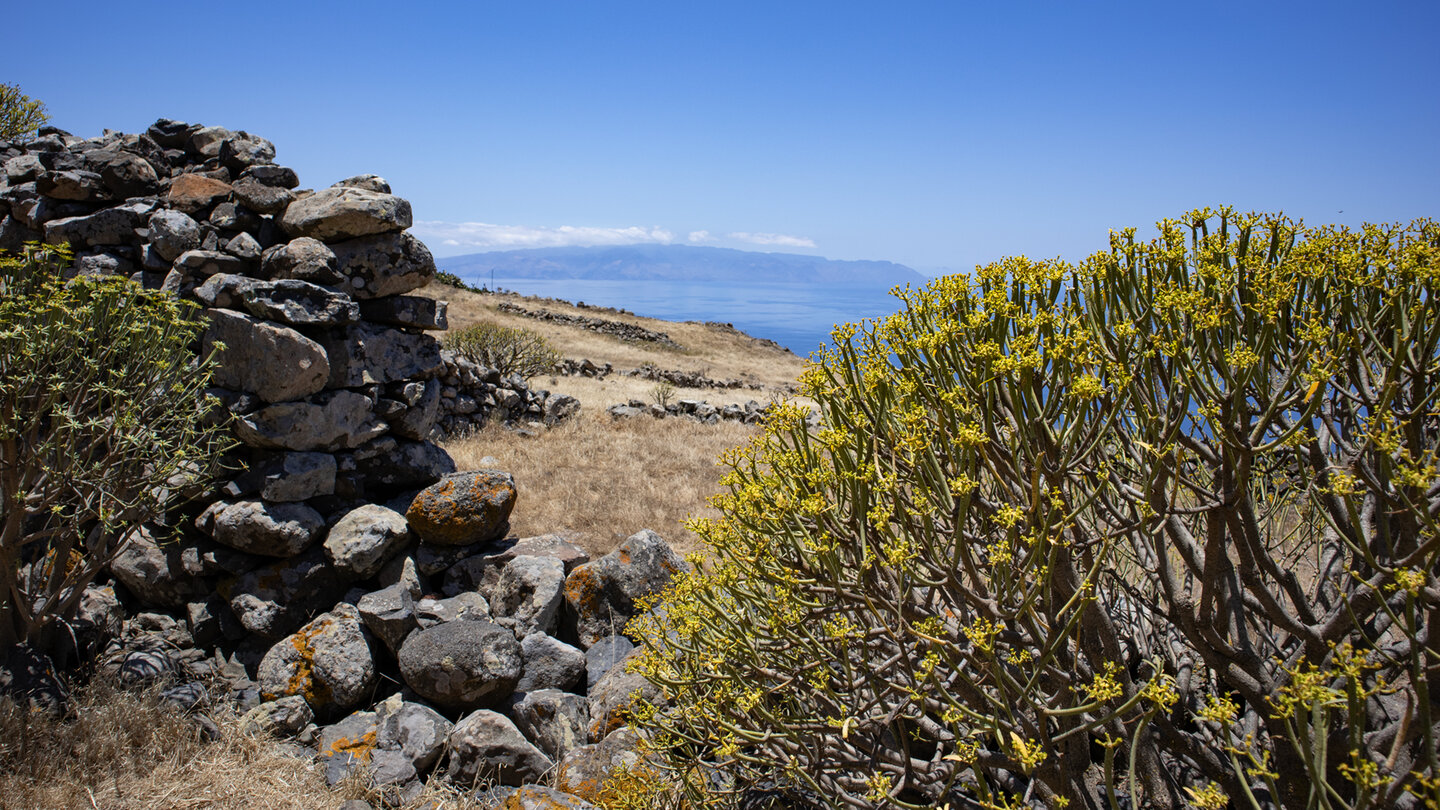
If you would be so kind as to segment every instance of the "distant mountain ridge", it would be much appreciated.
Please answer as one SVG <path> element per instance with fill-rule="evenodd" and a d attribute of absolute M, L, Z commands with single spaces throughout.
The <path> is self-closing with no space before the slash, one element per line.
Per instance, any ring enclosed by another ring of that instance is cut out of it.
<path fill-rule="evenodd" d="M 465 277 L 484 278 L 493 273 L 496 278 L 519 279 L 653 280 L 711 282 L 748 282 L 873 283 L 887 286 L 928 281 L 928 277 L 904 265 L 886 261 L 845 261 L 798 254 L 752 252 L 725 248 L 676 245 L 646 244 L 621 246 L 540 248 L 478 253 L 437 259 L 439 269 Z"/>

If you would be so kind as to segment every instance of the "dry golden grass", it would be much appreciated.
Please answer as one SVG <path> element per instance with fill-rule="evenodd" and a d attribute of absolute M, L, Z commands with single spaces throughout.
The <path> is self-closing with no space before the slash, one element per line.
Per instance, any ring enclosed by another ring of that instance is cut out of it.
<path fill-rule="evenodd" d="M 509 294 L 481 294 L 433 283 L 417 292 L 422 295 L 448 301 L 450 329 L 459 329 L 484 321 L 528 329 L 543 335 L 565 358 L 590 360 L 598 364 L 612 363 L 617 373 L 601 381 L 575 377 L 537 377 L 532 385 L 576 397 L 586 409 L 597 410 L 632 398 L 648 400 L 655 382 L 622 377 L 618 373 L 649 363 L 662 368 L 701 373 L 713 379 L 738 379 L 761 384 L 764 390 L 736 389 L 676 390 L 677 398 L 705 399 L 715 404 L 743 403 L 751 398 L 766 403 L 771 393 L 793 385 L 803 367 L 803 358 L 731 330 L 693 322 L 672 322 L 591 309 L 581 309 L 553 299 L 539 299 Z M 515 303 L 530 310 L 543 308 L 554 312 L 630 323 L 667 334 L 683 348 L 678 350 L 645 343 L 632 343 L 572 325 L 556 324 L 498 311 L 501 302 Z"/>
<path fill-rule="evenodd" d="M 0 701 L 0 808 L 102 808 L 109 810 L 181 808 L 248 809 L 257 807 L 308 810 L 336 808 L 353 795 L 327 790 L 322 772 L 307 759 L 294 757 L 270 740 L 239 734 L 234 716 L 220 718 L 221 738 L 211 743 L 201 740 L 197 726 L 174 709 L 158 703 L 153 694 L 132 692 L 98 681 L 77 692 L 72 715 L 62 721 L 27 711 L 8 700 Z"/>
<path fill-rule="evenodd" d="M 605 554 L 634 532 L 647 528 L 655 530 L 681 553 L 697 549 L 698 541 L 683 525 L 688 515 L 712 515 L 705 498 L 718 491 L 722 470 L 715 461 L 723 450 L 742 444 L 755 434 L 757 428 L 730 421 L 708 426 L 683 417 L 660 420 L 647 417 L 613 420 L 604 412 L 582 411 L 578 417 L 532 438 L 492 425 L 472 436 L 443 443 L 460 469 L 476 469 L 486 455 L 495 457 L 498 468 L 513 474 L 519 494 L 511 518 L 512 532 L 522 537 L 556 532 L 570 535 L 593 555 Z"/>
<path fill-rule="evenodd" d="M 0 810 L 68 810 L 73 807 L 112 810 L 334 810 L 350 799 L 366 799 L 374 806 L 397 806 L 355 778 L 327 788 L 321 766 L 305 753 L 271 738 L 240 733 L 235 712 L 211 711 L 222 733 L 215 741 L 202 741 L 196 725 L 175 709 L 157 701 L 155 691 L 128 691 L 98 680 L 76 692 L 70 715 L 59 719 L 24 710 L 8 699 L 0 699 Z M 483 798 L 484 786 L 464 791 L 440 779 L 429 779 L 419 795 L 399 806 L 399 810 L 479 810 L 493 805 Z"/>

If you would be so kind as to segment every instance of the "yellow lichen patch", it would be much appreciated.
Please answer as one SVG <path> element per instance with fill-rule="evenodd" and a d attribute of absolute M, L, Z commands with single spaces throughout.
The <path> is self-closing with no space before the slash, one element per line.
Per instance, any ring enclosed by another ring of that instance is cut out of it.
<path fill-rule="evenodd" d="M 377 734 L 376 730 L 371 730 L 356 738 L 341 737 L 334 741 L 323 754 L 329 756 L 338 756 L 344 754 L 348 754 L 356 760 L 360 762 L 368 763 L 375 749 Z"/>
<path fill-rule="evenodd" d="M 567 600 L 584 612 L 593 612 L 600 606 L 601 587 L 598 576 L 588 565 L 575 570 L 567 580 L 565 587 Z"/>
<path fill-rule="evenodd" d="M 313 640 L 332 626 L 332 621 L 328 618 L 315 621 L 303 628 L 291 637 L 291 642 L 296 654 L 294 669 L 283 691 L 279 693 L 267 692 L 262 695 L 267 701 L 290 695 L 300 695 L 313 707 L 321 707 L 331 702 L 333 695 L 328 685 L 317 678 L 315 672 Z"/>

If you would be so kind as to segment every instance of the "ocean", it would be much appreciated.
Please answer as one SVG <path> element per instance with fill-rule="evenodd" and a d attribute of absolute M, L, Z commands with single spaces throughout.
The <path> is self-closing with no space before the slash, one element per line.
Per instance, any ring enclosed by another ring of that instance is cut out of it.
<path fill-rule="evenodd" d="M 899 309 L 899 301 L 889 294 L 889 288 L 870 284 L 821 284 L 788 282 L 729 284 L 662 281 L 495 279 L 494 285 L 503 290 L 629 310 L 640 316 L 679 321 L 690 320 L 727 322 L 751 336 L 773 340 L 804 358 L 829 340 L 834 325 L 887 315 Z M 475 287 L 491 285 L 490 276 L 466 275 L 461 278 Z"/>

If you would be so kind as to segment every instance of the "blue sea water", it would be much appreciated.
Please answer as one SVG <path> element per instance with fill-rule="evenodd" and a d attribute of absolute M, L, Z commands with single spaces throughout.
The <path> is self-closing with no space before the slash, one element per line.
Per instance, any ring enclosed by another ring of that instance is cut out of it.
<path fill-rule="evenodd" d="M 820 284 L 787 282 L 719 284 L 663 281 L 494 279 L 494 285 L 503 290 L 629 310 L 638 315 L 670 320 L 724 321 L 752 336 L 774 340 L 804 358 L 828 340 L 834 325 L 887 315 L 899 309 L 899 301 L 889 294 L 889 287 L 867 284 Z M 489 276 L 465 276 L 464 281 L 475 286 L 490 286 Z"/>

